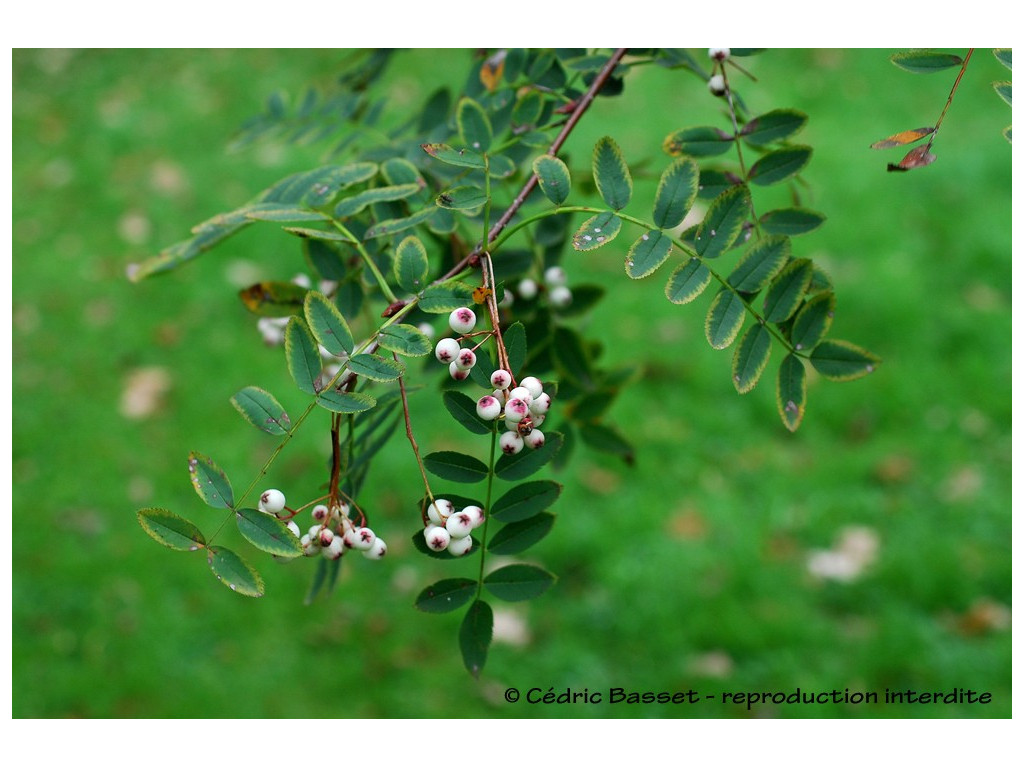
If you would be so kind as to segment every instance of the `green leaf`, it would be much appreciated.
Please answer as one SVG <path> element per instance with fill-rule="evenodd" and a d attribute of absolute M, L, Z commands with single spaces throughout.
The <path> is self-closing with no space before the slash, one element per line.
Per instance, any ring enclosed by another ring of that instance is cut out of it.
<path fill-rule="evenodd" d="M 700 170 L 696 162 L 689 158 L 679 158 L 668 166 L 661 176 L 657 190 L 653 214 L 654 223 L 660 228 L 669 229 L 678 226 L 689 212 L 697 196 Z"/>
<path fill-rule="evenodd" d="M 780 236 L 769 236 L 758 241 L 750 248 L 728 277 L 728 283 L 742 293 L 755 293 L 763 289 L 790 259 L 791 246 L 788 238 Z"/>
<path fill-rule="evenodd" d="M 497 569 L 484 578 L 483 583 L 491 593 L 500 599 L 508 601 L 520 601 L 535 598 L 547 591 L 555 582 L 554 575 L 539 567 L 525 564 L 513 564 Z"/>
<path fill-rule="evenodd" d="M 437 210 L 436 206 L 431 206 L 416 212 L 407 217 L 389 219 L 379 222 L 367 230 L 364 235 L 364 241 L 384 236 L 390 236 L 405 231 L 429 220 Z"/>
<path fill-rule="evenodd" d="M 477 102 L 470 98 L 464 96 L 458 103 L 456 111 L 456 121 L 461 140 L 467 146 L 479 152 L 488 152 L 492 141 L 493 135 L 491 123 L 485 111 Z"/>
<path fill-rule="evenodd" d="M 470 210 L 479 209 L 487 203 L 487 195 L 484 189 L 470 185 L 464 185 L 451 188 L 439 195 L 435 200 L 435 204 L 441 208 L 452 210 Z"/>
<path fill-rule="evenodd" d="M 792 236 L 809 232 L 818 228 L 825 220 L 825 216 L 813 210 L 802 208 L 787 208 L 770 211 L 761 216 L 760 225 L 763 232 L 770 235 L 783 235 Z"/>
<path fill-rule="evenodd" d="M 420 357 L 430 354 L 433 347 L 428 337 L 416 327 L 408 324 L 395 324 L 380 330 L 377 341 L 381 348 L 406 356 Z"/>
<path fill-rule="evenodd" d="M 446 390 L 442 395 L 443 404 L 456 421 L 472 433 L 479 434 L 490 434 L 493 430 L 493 422 L 487 422 L 478 416 L 476 410 L 476 401 L 463 393 L 456 390 Z"/>
<path fill-rule="evenodd" d="M 418 305 L 420 310 L 427 313 L 435 314 L 448 313 L 460 307 L 466 306 L 472 303 L 473 287 L 453 279 L 445 282 L 428 286 L 421 294 Z"/>
<path fill-rule="evenodd" d="M 744 334 L 735 350 L 732 368 L 734 385 L 740 394 L 744 394 L 750 391 L 755 387 L 767 365 L 771 349 L 771 334 L 765 325 L 755 322 Z"/>
<path fill-rule="evenodd" d="M 482 154 L 469 149 L 454 149 L 448 145 L 440 143 L 421 144 L 421 147 L 427 154 L 444 163 L 460 167 L 481 168 L 485 168 L 485 160 Z"/>
<path fill-rule="evenodd" d="M 997 93 L 1007 104 L 1012 106 L 1012 83 L 1008 81 L 993 82 L 993 87 Z"/>
<path fill-rule="evenodd" d="M 571 179 L 569 170 L 565 163 L 555 157 L 548 155 L 541 155 L 533 161 L 533 171 L 537 175 L 542 193 L 552 202 L 556 205 L 561 205 L 567 198 L 571 190 Z"/>
<path fill-rule="evenodd" d="M 794 320 L 791 332 L 791 339 L 795 350 L 811 350 L 824 338 L 831 326 L 836 304 L 835 294 L 831 292 L 824 292 L 818 294 L 807 301 L 797 314 Z"/>
<path fill-rule="evenodd" d="M 592 423 L 586 423 L 579 426 L 579 434 L 582 441 L 595 450 L 622 458 L 629 466 L 635 462 L 635 450 L 632 444 L 628 441 L 615 429 L 607 425 Z"/>
<path fill-rule="evenodd" d="M 552 341 L 552 352 L 555 358 L 555 364 L 560 373 L 574 382 L 587 389 L 591 387 L 594 377 L 592 362 L 589 353 L 581 336 L 571 328 L 564 326 L 557 326 L 554 330 Z"/>
<path fill-rule="evenodd" d="M 194 551 L 206 546 L 206 541 L 200 530 L 188 520 L 168 510 L 160 508 L 144 508 L 137 511 L 138 521 L 148 535 L 163 545 L 172 549 L 180 551 Z"/>
<path fill-rule="evenodd" d="M 305 321 L 298 317 L 292 316 L 285 330 L 285 350 L 287 365 L 290 373 L 300 390 L 309 394 L 316 394 L 321 378 L 322 368 L 321 359 L 317 344 Z"/>
<path fill-rule="evenodd" d="M 754 118 L 746 123 L 740 131 L 740 136 L 750 143 L 756 146 L 763 146 L 773 142 L 785 140 L 796 134 L 806 125 L 808 118 L 806 114 L 794 109 L 776 109 Z"/>
<path fill-rule="evenodd" d="M 809 259 L 797 259 L 786 265 L 772 281 L 764 300 L 764 319 L 769 322 L 781 323 L 790 318 L 797 310 L 810 285 L 813 274 L 813 265 Z"/>
<path fill-rule="evenodd" d="M 257 315 L 265 317 L 283 317 L 294 314 L 301 314 L 307 289 L 290 282 L 282 282 L 268 281 L 255 284 L 239 292 L 239 297 L 248 310 Z"/>
<path fill-rule="evenodd" d="M 625 262 L 625 272 L 631 279 L 641 279 L 654 273 L 668 258 L 671 252 L 672 244 L 670 237 L 657 230 L 652 230 L 641 235 L 633 244 L 628 251 Z"/>
<path fill-rule="evenodd" d="M 513 487 L 494 503 L 490 512 L 491 517 L 503 523 L 513 523 L 530 518 L 548 509 L 558 498 L 563 487 L 555 482 L 548 480 L 540 480 L 524 483 Z"/>
<path fill-rule="evenodd" d="M 516 321 L 504 331 L 503 336 L 512 375 L 516 374 L 521 370 L 527 359 L 527 340 L 525 328 L 520 321 Z"/>
<path fill-rule="evenodd" d="M 394 272 L 397 284 L 404 290 L 411 293 L 417 293 L 427 285 L 427 279 L 429 268 L 429 263 L 426 250 L 421 241 L 415 236 L 407 236 L 397 247 L 395 253 Z"/>
<path fill-rule="evenodd" d="M 709 126 L 697 126 L 676 131 L 665 138 L 663 142 L 663 148 L 666 153 L 672 156 L 707 157 L 723 154 L 732 148 L 734 139 L 732 135 L 715 127 Z"/>
<path fill-rule="evenodd" d="M 329 411 L 337 413 L 358 413 L 372 409 L 376 404 L 376 399 L 372 396 L 362 392 L 340 392 L 334 389 L 327 389 L 319 393 L 317 404 Z"/>
<path fill-rule="evenodd" d="M 598 190 L 605 202 L 614 210 L 620 210 L 628 204 L 632 193 L 632 181 L 628 167 L 618 146 L 611 137 L 605 136 L 598 141 L 594 149 L 592 162 L 594 179 Z"/>
<path fill-rule="evenodd" d="M 190 478 L 195 491 L 206 504 L 215 508 L 233 508 L 233 492 L 229 481 L 225 473 L 209 458 L 192 450 L 188 457 L 188 466 Z"/>
<path fill-rule="evenodd" d="M 575 250 L 580 251 L 591 251 L 608 244 L 617 236 L 621 228 L 621 220 L 612 211 L 597 214 L 585 221 L 573 236 L 572 243 Z"/>
<path fill-rule="evenodd" d="M 346 198 L 337 203 L 333 211 L 334 218 L 341 219 L 358 214 L 371 204 L 404 200 L 420 192 L 423 188 L 420 184 L 412 183 L 378 187 L 365 190 L 351 197 Z"/>
<path fill-rule="evenodd" d="M 525 449 L 514 455 L 503 454 L 495 464 L 495 473 L 498 478 L 508 481 L 515 481 L 524 479 L 539 470 L 552 459 L 562 446 L 564 441 L 563 434 L 556 432 L 545 432 L 545 442 L 542 447 L 534 450 Z"/>
<path fill-rule="evenodd" d="M 343 356 L 354 350 L 354 340 L 346 320 L 334 304 L 323 294 L 316 291 L 308 291 L 304 303 L 304 314 L 309 327 L 318 343 L 334 356 Z M 320 369 L 319 358 L 314 368 Z M 315 375 L 319 375 L 318 369 Z"/>
<path fill-rule="evenodd" d="M 322 591 L 327 595 L 333 590 L 339 576 L 342 559 L 333 560 L 322 558 L 317 558 L 317 568 L 304 600 L 304 605 L 312 605 Z"/>
<path fill-rule="evenodd" d="M 381 168 L 381 172 L 388 184 L 394 186 L 408 184 L 416 184 L 420 190 L 426 189 L 426 183 L 419 171 L 410 161 L 402 157 L 392 157 L 385 161 Z"/>
<path fill-rule="evenodd" d="M 473 598 L 477 590 L 478 582 L 474 580 L 465 578 L 451 578 L 441 580 L 423 589 L 416 598 L 415 607 L 420 610 L 427 613 L 444 613 L 456 610 Z"/>
<path fill-rule="evenodd" d="M 544 107 L 544 98 L 538 91 L 531 89 L 520 95 L 514 106 L 511 117 L 511 123 L 519 134 L 523 128 L 536 128 Z"/>
<path fill-rule="evenodd" d="M 359 163 L 345 166 L 330 165 L 291 175 L 280 181 L 257 197 L 259 202 L 288 204 L 300 204 L 310 207 L 319 207 L 335 196 L 340 189 L 370 178 L 376 171 L 376 166 L 371 163 Z"/>
<path fill-rule="evenodd" d="M 994 55 L 1000 63 L 1001 63 L 1008 69 L 1012 70 L 1012 49 L 1006 48 L 1000 48 L 992 50 Z"/>
<path fill-rule="evenodd" d="M 914 50 L 894 54 L 889 58 L 893 64 L 900 68 L 913 73 L 932 73 L 958 66 L 964 61 L 961 57 L 953 54 L 943 53 L 927 50 Z"/>
<path fill-rule="evenodd" d="M 234 552 L 223 547 L 209 548 L 208 557 L 208 564 L 215 576 L 223 583 L 237 593 L 251 597 L 261 597 L 264 593 L 264 584 L 260 574 Z"/>
<path fill-rule="evenodd" d="M 811 147 L 799 145 L 787 147 L 770 152 L 761 157 L 751 168 L 748 174 L 748 181 L 761 186 L 766 186 L 778 183 L 788 179 L 799 173 L 809 162 L 812 152 Z"/>
<path fill-rule="evenodd" d="M 268 203 L 252 206 L 246 213 L 247 218 L 258 221 L 286 223 L 310 221 L 324 221 L 330 218 L 326 214 L 300 206 Z"/>
<path fill-rule="evenodd" d="M 695 238 L 695 248 L 698 254 L 705 258 L 714 258 L 719 256 L 731 246 L 740 232 L 743 224 L 750 212 L 750 198 L 748 188 L 742 184 L 728 189 L 717 197 L 709 208 L 702 223 L 698 226 Z"/>
<path fill-rule="evenodd" d="M 796 431 L 800 424 L 804 415 L 806 404 L 806 372 L 803 362 L 794 354 L 789 354 L 783 360 L 780 366 L 778 374 L 776 396 L 777 405 L 782 421 L 789 431 Z"/>
<path fill-rule="evenodd" d="M 668 300 L 676 304 L 685 304 L 695 299 L 702 293 L 712 280 L 711 272 L 701 259 L 693 257 L 676 267 L 666 285 L 665 293 Z"/>
<path fill-rule="evenodd" d="M 705 326 L 706 338 L 713 349 L 723 349 L 728 347 L 735 339 L 743 324 L 745 309 L 743 301 L 739 296 L 731 290 L 723 287 L 714 298 L 706 315 Z"/>
<path fill-rule="evenodd" d="M 493 155 L 489 157 L 488 174 L 491 178 L 497 178 L 502 179 L 510 177 L 516 171 L 517 167 L 516 162 L 506 155 Z"/>
<path fill-rule="evenodd" d="M 493 612 L 490 606 L 485 601 L 478 599 L 473 602 L 460 627 L 459 636 L 459 643 L 464 665 L 474 678 L 478 678 L 486 662 L 487 653 L 492 640 L 493 630 Z"/>
<path fill-rule="evenodd" d="M 358 375 L 373 381 L 382 382 L 395 381 L 404 374 L 405 368 L 401 363 L 392 359 L 383 358 L 372 354 L 359 354 L 350 358 L 348 362 L 348 369 Z"/>
<path fill-rule="evenodd" d="M 489 472 L 487 465 L 474 457 L 453 451 L 439 451 L 428 454 L 423 457 L 423 463 L 427 470 L 438 477 L 455 482 L 470 483 L 479 482 L 486 478 Z"/>
<path fill-rule="evenodd" d="M 542 513 L 527 519 L 506 525 L 493 536 L 487 548 L 491 553 L 501 555 L 509 555 L 521 553 L 541 540 L 549 533 L 555 522 L 555 516 L 548 513 Z"/>
<path fill-rule="evenodd" d="M 835 381 L 847 381 L 859 378 L 873 372 L 880 361 L 877 356 L 849 342 L 840 340 L 823 340 L 816 346 L 810 356 L 810 360 L 815 369 L 825 378 Z"/>
<path fill-rule="evenodd" d="M 244 508 L 236 511 L 237 526 L 242 536 L 258 549 L 280 557 L 297 557 L 303 555 L 303 550 L 299 540 L 285 524 L 274 515 L 265 513 L 256 509 Z"/>
<path fill-rule="evenodd" d="M 337 231 L 317 229 L 302 227 L 284 227 L 283 230 L 288 233 L 306 240 L 310 240 L 324 242 L 339 242 L 353 244 L 357 241 L 352 238 Z"/>
<path fill-rule="evenodd" d="M 269 392 L 254 386 L 247 386 L 230 398 L 232 404 L 247 422 L 263 431 L 273 435 L 284 435 L 290 430 L 291 426 L 290 418 L 278 401 Z"/>

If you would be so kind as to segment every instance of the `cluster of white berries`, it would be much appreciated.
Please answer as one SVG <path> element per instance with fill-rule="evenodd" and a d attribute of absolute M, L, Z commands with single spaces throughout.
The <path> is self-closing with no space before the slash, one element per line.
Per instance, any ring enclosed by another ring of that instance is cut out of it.
<path fill-rule="evenodd" d="M 571 304 L 573 296 L 567 284 L 567 276 L 564 269 L 559 266 L 552 266 L 545 270 L 540 286 L 534 279 L 528 277 L 521 279 L 516 288 L 517 295 L 528 301 L 537 297 L 543 287 L 548 301 L 553 307 L 563 308 Z"/>
<path fill-rule="evenodd" d="M 455 556 L 462 556 L 471 550 L 473 543 L 471 532 L 484 522 L 484 512 L 482 508 L 472 505 L 456 510 L 453 503 L 445 499 L 435 499 L 427 509 L 428 522 L 424 529 L 424 537 L 428 548 L 436 552 L 447 551 Z"/>
<path fill-rule="evenodd" d="M 463 348 L 458 339 L 448 337 L 440 340 L 435 347 L 435 357 L 440 362 L 449 364 L 449 372 L 452 378 L 459 382 L 469 377 L 470 371 L 477 362 L 476 352 L 470 347 Z M 449 317 L 449 327 L 457 334 L 464 336 L 472 332 L 476 324 L 476 315 L 472 310 L 466 307 L 462 307 L 453 311 Z"/>
<path fill-rule="evenodd" d="M 361 551 L 365 558 L 376 560 L 383 558 L 387 552 L 386 542 L 367 527 L 356 525 L 349 517 L 350 507 L 344 500 L 329 507 L 324 504 L 317 504 L 312 511 L 313 524 L 304 535 L 286 507 L 286 496 L 278 489 L 270 489 L 262 493 L 258 507 L 260 511 L 288 520 L 287 527 L 299 541 L 306 556 L 321 555 L 328 559 L 337 560 L 349 549 Z"/>
<path fill-rule="evenodd" d="M 480 418 L 489 421 L 504 419 L 507 430 L 499 437 L 499 446 L 504 454 L 517 454 L 526 446 L 536 450 L 545 444 L 545 436 L 539 427 L 544 421 L 551 404 L 551 396 L 543 391 L 543 384 L 535 377 L 525 377 L 517 387 L 511 387 L 512 377 L 508 371 L 500 369 L 492 373 L 490 380 L 495 389 L 492 395 L 485 395 L 477 401 L 476 411 Z"/>

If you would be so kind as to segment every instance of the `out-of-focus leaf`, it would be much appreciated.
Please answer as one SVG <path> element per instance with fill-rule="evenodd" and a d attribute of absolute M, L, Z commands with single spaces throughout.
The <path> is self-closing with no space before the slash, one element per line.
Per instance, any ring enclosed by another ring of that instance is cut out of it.
<path fill-rule="evenodd" d="M 663 148 L 666 153 L 672 156 L 705 157 L 720 155 L 730 150 L 734 142 L 734 138 L 731 134 L 711 126 L 697 126 L 676 131 L 665 138 L 663 142 Z"/>
<path fill-rule="evenodd" d="M 390 236 L 405 231 L 429 220 L 437 210 L 432 204 L 430 207 L 418 211 L 407 217 L 389 219 L 379 222 L 367 230 L 364 236 L 365 240 L 386 236 Z"/>
<path fill-rule="evenodd" d="M 998 95 L 1008 104 L 1012 106 L 1012 83 L 1009 81 L 1000 81 L 993 83 L 993 86 Z"/>
<path fill-rule="evenodd" d="M 930 145 L 924 145 L 913 149 L 897 164 L 890 163 L 887 167 L 888 171 L 905 171 L 929 165 L 935 161 L 936 156 L 930 152 Z"/>
<path fill-rule="evenodd" d="M 464 185 L 451 188 L 442 193 L 435 198 L 435 202 L 439 207 L 452 210 L 471 210 L 480 208 L 487 203 L 487 195 L 484 189 L 470 185 Z"/>
<path fill-rule="evenodd" d="M 491 123 L 486 113 L 479 103 L 468 97 L 464 97 L 459 101 L 456 111 L 456 120 L 460 137 L 465 145 L 478 152 L 488 152 L 492 141 L 493 135 Z"/>
<path fill-rule="evenodd" d="M 740 131 L 740 136 L 750 143 L 756 146 L 763 146 L 776 141 L 781 141 L 789 138 L 797 133 L 806 125 L 808 118 L 806 114 L 794 109 L 776 109 L 754 118 L 747 122 Z"/>
<path fill-rule="evenodd" d="M 423 188 L 417 183 L 407 183 L 398 185 L 378 187 L 366 190 L 355 195 L 341 200 L 336 205 L 334 209 L 334 218 L 341 219 L 358 214 L 368 206 L 376 203 L 397 201 L 406 199 L 418 193 Z"/>
<path fill-rule="evenodd" d="M 913 143 L 931 134 L 935 131 L 935 127 L 922 127 L 920 128 L 902 131 L 883 140 L 873 143 L 870 148 L 875 149 L 885 149 Z"/>
<path fill-rule="evenodd" d="M 893 54 L 890 58 L 891 62 L 898 67 L 907 71 L 915 73 L 931 73 L 959 66 L 964 60 L 957 55 L 926 50 L 912 50 Z"/>
<path fill-rule="evenodd" d="M 1008 69 L 1012 69 L 1012 49 L 1006 48 L 993 49 L 994 56 Z"/>
<path fill-rule="evenodd" d="M 301 314 L 307 289 L 290 282 L 265 281 L 241 290 L 238 295 L 245 307 L 251 312 L 260 316 L 269 317 L 283 317 L 295 314 Z"/>
<path fill-rule="evenodd" d="M 421 145 L 422 149 L 428 154 L 442 162 L 455 166 L 475 168 L 485 168 L 485 160 L 482 154 L 469 149 L 455 149 L 446 144 L 432 143 Z"/>

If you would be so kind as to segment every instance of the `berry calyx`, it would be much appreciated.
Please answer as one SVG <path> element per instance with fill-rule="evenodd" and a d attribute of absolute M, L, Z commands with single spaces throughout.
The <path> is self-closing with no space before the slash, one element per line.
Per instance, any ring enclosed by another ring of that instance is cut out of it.
<path fill-rule="evenodd" d="M 509 431 L 503 433 L 499 440 L 499 446 L 503 453 L 507 455 L 512 455 L 517 454 L 522 451 L 524 444 L 523 437 L 519 435 L 517 431 Z"/>
<path fill-rule="evenodd" d="M 451 540 L 451 534 L 444 528 L 436 525 L 425 528 L 424 535 L 428 548 L 434 551 L 443 551 L 448 547 Z"/>
<path fill-rule="evenodd" d="M 507 371 L 502 369 L 498 369 L 491 374 L 490 381 L 492 386 L 500 390 L 506 389 L 511 383 L 512 379 L 511 374 Z"/>
<path fill-rule="evenodd" d="M 472 310 L 466 307 L 460 307 L 452 312 L 449 317 L 449 325 L 454 332 L 461 334 L 466 334 L 471 332 L 474 328 L 476 324 L 476 315 Z"/>
<path fill-rule="evenodd" d="M 353 536 L 353 548 L 356 549 L 366 551 L 371 549 L 376 539 L 376 534 L 369 528 L 363 527 L 356 530 Z"/>
<path fill-rule="evenodd" d="M 467 372 L 475 365 L 477 360 L 476 355 L 471 349 L 461 349 L 455 359 L 454 364 L 458 370 Z"/>

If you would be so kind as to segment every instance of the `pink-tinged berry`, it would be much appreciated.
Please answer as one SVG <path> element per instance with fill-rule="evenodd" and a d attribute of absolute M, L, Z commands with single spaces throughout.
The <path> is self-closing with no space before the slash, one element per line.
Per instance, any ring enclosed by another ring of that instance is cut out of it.
<path fill-rule="evenodd" d="M 262 493 L 259 504 L 260 511 L 276 515 L 284 510 L 286 503 L 286 499 L 283 493 L 276 489 L 268 489 Z"/>
<path fill-rule="evenodd" d="M 714 74 L 708 81 L 708 88 L 711 93 L 716 96 L 724 96 L 726 92 L 726 86 L 724 77 L 720 74 Z"/>
<path fill-rule="evenodd" d="M 449 516 L 455 512 L 454 505 L 449 501 L 445 499 L 435 499 L 433 503 L 428 507 L 427 512 L 428 519 L 434 524 L 440 526 L 444 526 Z"/>
<path fill-rule="evenodd" d="M 524 448 L 524 439 L 515 431 L 505 431 L 499 439 L 499 446 L 503 453 L 507 455 L 511 455 L 518 454 Z"/>
<path fill-rule="evenodd" d="M 467 334 L 473 331 L 476 324 L 476 315 L 470 308 L 462 307 L 455 310 L 450 314 L 449 321 L 449 325 L 454 332 L 461 334 Z"/>
<path fill-rule="evenodd" d="M 364 550 L 361 554 L 368 559 L 375 560 L 381 560 L 387 553 L 387 546 L 383 538 L 377 537 L 374 542 L 373 546 L 368 550 Z"/>
<path fill-rule="evenodd" d="M 729 58 L 731 52 L 730 48 L 708 48 L 708 56 L 713 60 L 721 62 Z"/>
<path fill-rule="evenodd" d="M 492 386 L 500 390 L 506 389 L 511 383 L 512 379 L 511 374 L 507 371 L 502 369 L 498 369 L 491 374 L 490 381 Z"/>
<path fill-rule="evenodd" d="M 472 537 L 467 535 L 467 536 L 460 538 L 453 538 L 449 543 L 447 549 L 454 556 L 462 556 L 469 552 L 473 546 L 473 541 Z"/>
<path fill-rule="evenodd" d="M 329 516 L 329 510 L 327 506 L 322 504 L 317 504 L 312 511 L 312 519 L 319 522 L 323 522 L 327 520 Z"/>
<path fill-rule="evenodd" d="M 474 505 L 466 506 L 461 512 L 470 516 L 474 528 L 480 527 L 484 521 L 485 515 L 482 508 Z"/>
<path fill-rule="evenodd" d="M 457 362 L 453 361 L 449 366 L 449 373 L 452 379 L 456 381 L 462 381 L 468 378 L 470 374 L 469 369 L 463 370 L 459 368 Z"/>
<path fill-rule="evenodd" d="M 319 542 L 322 547 L 326 547 L 332 544 L 334 538 L 335 538 L 333 530 L 327 527 L 323 527 L 319 533 Z"/>
<path fill-rule="evenodd" d="M 548 298 L 551 305 L 557 308 L 563 308 L 572 303 L 572 295 L 571 291 L 568 287 L 564 286 L 556 286 L 551 289 L 548 294 Z"/>
<path fill-rule="evenodd" d="M 538 292 L 538 287 L 536 282 L 529 278 L 525 278 L 520 281 L 517 287 L 517 291 L 520 296 L 525 299 L 528 300 L 535 298 Z"/>
<path fill-rule="evenodd" d="M 528 405 L 532 399 L 532 395 L 526 387 L 522 386 L 518 386 L 509 391 L 509 399 L 519 399 L 524 401 Z"/>
<path fill-rule="evenodd" d="M 525 378 L 520 382 L 520 386 L 526 388 L 530 393 L 532 399 L 535 399 L 543 393 L 543 385 L 541 381 L 535 377 L 531 376 Z"/>
<path fill-rule="evenodd" d="M 376 536 L 371 528 L 363 527 L 356 530 L 353 537 L 353 548 L 364 551 L 372 548 Z"/>
<path fill-rule="evenodd" d="M 567 281 L 567 276 L 563 268 L 557 266 L 553 266 L 544 271 L 544 281 L 549 287 L 564 286 Z"/>
<path fill-rule="evenodd" d="M 480 398 L 477 402 L 476 411 L 479 417 L 485 420 L 492 421 L 496 419 L 500 416 L 502 409 L 501 403 L 499 403 L 497 399 L 489 395 Z"/>
<path fill-rule="evenodd" d="M 335 560 L 341 558 L 344 553 L 345 547 L 343 540 L 339 537 L 332 540 L 329 545 L 325 546 L 321 549 L 321 553 L 326 559 Z"/>
<path fill-rule="evenodd" d="M 520 421 L 529 414 L 529 404 L 525 401 L 519 398 L 510 398 L 505 406 L 505 416 L 506 420 L 511 420 Z"/>
<path fill-rule="evenodd" d="M 460 539 L 469 536 L 474 527 L 472 516 L 463 511 L 450 516 L 447 521 L 445 527 L 453 539 Z"/>
<path fill-rule="evenodd" d="M 470 349 L 461 349 L 455 359 L 455 365 L 459 370 L 468 372 L 476 363 L 477 359 L 474 351 Z"/>
<path fill-rule="evenodd" d="M 450 363 L 454 361 L 461 348 L 458 341 L 452 338 L 444 338 L 439 340 L 435 348 L 435 356 L 438 361 L 444 363 Z"/>
<path fill-rule="evenodd" d="M 451 541 L 451 536 L 445 528 L 438 526 L 429 526 L 424 531 L 424 535 L 426 543 L 429 549 L 440 552 L 446 549 Z"/>
<path fill-rule="evenodd" d="M 345 547 L 354 550 L 357 536 L 357 529 L 353 527 L 346 530 L 342 537 L 343 542 Z"/>
<path fill-rule="evenodd" d="M 550 407 L 551 401 L 551 396 L 545 393 L 541 393 L 530 402 L 529 407 L 530 413 L 538 417 L 546 414 Z"/>
<path fill-rule="evenodd" d="M 545 441 L 545 435 L 538 429 L 533 429 L 530 433 L 523 438 L 526 445 L 532 449 L 538 449 L 544 445 Z"/>

